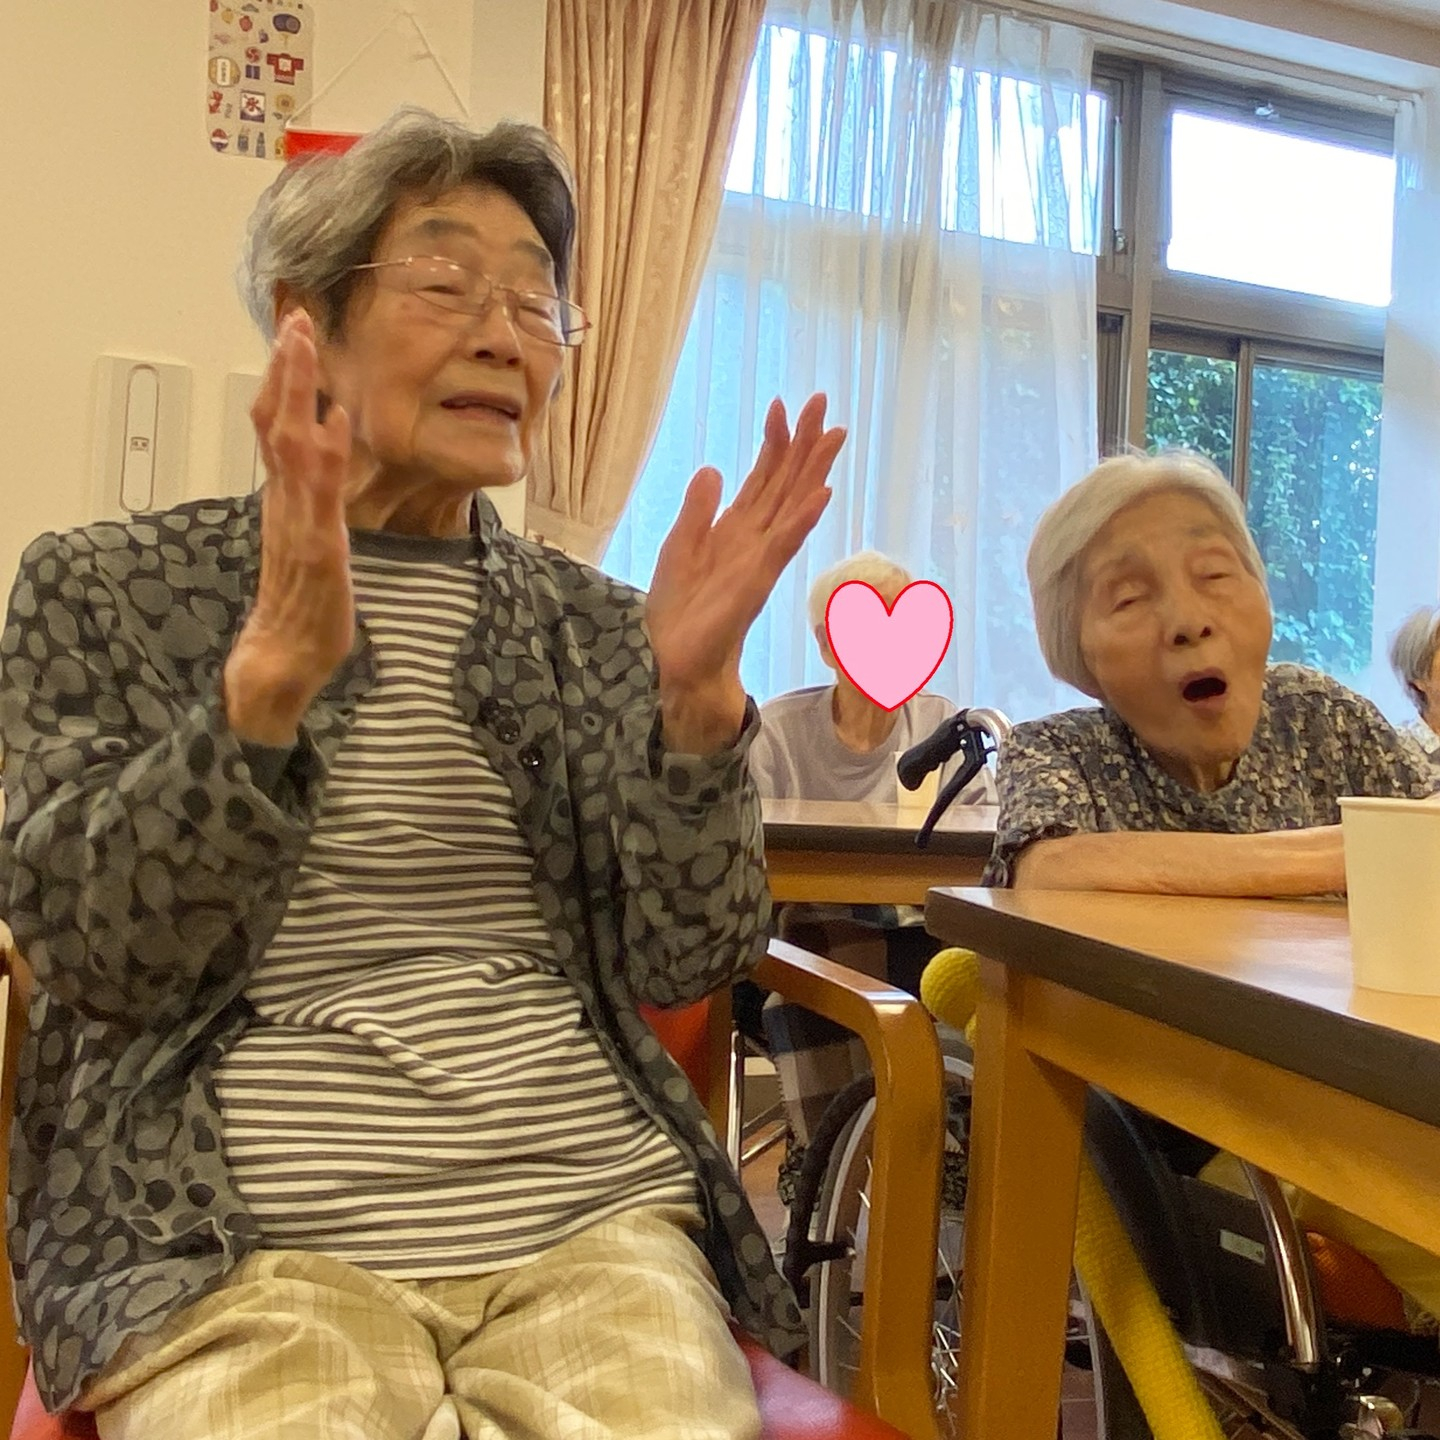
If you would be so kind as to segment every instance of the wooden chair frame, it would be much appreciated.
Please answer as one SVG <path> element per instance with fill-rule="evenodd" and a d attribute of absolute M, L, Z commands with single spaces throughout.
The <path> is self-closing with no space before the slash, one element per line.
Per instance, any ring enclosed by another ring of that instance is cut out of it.
<path fill-rule="evenodd" d="M 931 1303 L 938 1218 L 943 1116 L 942 1062 L 933 1024 L 919 1003 L 905 993 L 782 942 L 773 941 L 754 974 L 758 983 L 855 1031 L 864 1042 L 876 1077 L 877 1110 L 865 1288 L 866 1314 L 854 1403 L 917 1440 L 940 1440 L 931 1397 Z M 4 1016 L 3 1069 L 0 1073 L 0 1194 L 8 1194 L 9 1137 L 21 1043 L 27 1028 L 32 977 L 1 926 Z M 728 990 L 712 997 L 705 1023 L 709 1084 L 702 1093 L 718 1136 L 729 1136 L 736 1082 Z M 8 1435 L 27 1374 L 29 1354 L 16 1333 L 9 1266 L 0 1266 L 0 1435 Z"/>
<path fill-rule="evenodd" d="M 917 1440 L 940 1440 L 932 1386 L 933 1304 L 943 1141 L 945 1130 L 943 1062 L 933 1020 L 919 1003 L 906 992 L 774 939 L 753 975 L 757 983 L 855 1032 L 864 1043 L 876 1083 L 876 1107 L 867 1252 L 863 1283 L 865 1302 L 858 1375 L 852 1399 Z"/>

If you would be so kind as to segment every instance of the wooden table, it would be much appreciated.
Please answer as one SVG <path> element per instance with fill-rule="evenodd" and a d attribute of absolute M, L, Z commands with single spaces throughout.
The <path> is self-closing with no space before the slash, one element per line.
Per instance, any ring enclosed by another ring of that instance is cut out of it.
<path fill-rule="evenodd" d="M 1352 988 L 1347 912 L 1341 903 L 1226 900 L 1085 893 L 936 890 L 927 904 L 928 928 L 947 942 L 974 948 L 983 958 L 963 1301 L 962 1433 L 973 1440 L 1055 1440 L 1086 1083 L 1092 1082 L 1398 1234 L 1433 1249 L 1440 1240 L 1440 998 L 1389 995 Z M 1440 937 L 1418 935 L 1415 942 L 1437 947 Z"/>
<path fill-rule="evenodd" d="M 951 806 L 922 851 L 913 842 L 926 812 L 885 805 L 820 801 L 763 801 L 765 847 L 771 892 L 776 902 L 799 901 L 862 904 L 923 904 L 930 886 L 977 884 L 993 843 L 996 809 L 990 806 Z"/>

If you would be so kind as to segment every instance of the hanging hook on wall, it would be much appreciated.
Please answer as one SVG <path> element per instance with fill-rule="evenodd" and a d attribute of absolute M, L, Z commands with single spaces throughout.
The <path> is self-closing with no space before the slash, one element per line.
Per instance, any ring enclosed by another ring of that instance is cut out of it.
<path fill-rule="evenodd" d="M 466 120 L 470 119 L 470 108 L 413 10 L 406 8 L 394 13 L 366 40 L 344 65 L 308 98 L 291 116 L 286 127 L 286 156 L 291 159 L 301 154 L 338 153 L 348 149 L 359 136 L 353 133 L 295 128 L 295 122 L 335 88 L 374 47 L 393 30 L 396 21 L 407 21 L 422 48 L 417 60 L 429 60 L 439 74 L 461 114 Z"/>

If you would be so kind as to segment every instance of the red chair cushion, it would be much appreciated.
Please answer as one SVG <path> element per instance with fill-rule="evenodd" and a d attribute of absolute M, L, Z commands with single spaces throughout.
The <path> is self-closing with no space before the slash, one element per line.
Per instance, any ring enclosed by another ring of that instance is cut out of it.
<path fill-rule="evenodd" d="M 749 1337 L 737 1332 L 737 1338 L 749 1364 L 760 1407 L 763 1440 L 906 1440 L 902 1432 L 847 1404 L 809 1379 L 794 1372 Z M 93 1416 L 88 1412 L 72 1411 L 60 1417 L 45 1413 L 31 1370 L 27 1377 L 9 1440 L 99 1440 Z"/>
<path fill-rule="evenodd" d="M 10 1440 L 100 1440 L 93 1415 L 89 1412 L 71 1411 L 59 1416 L 50 1415 L 45 1411 L 37 1390 L 32 1367 L 28 1371 L 10 1434 Z"/>
<path fill-rule="evenodd" d="M 711 1091 L 711 1060 L 709 1048 L 709 1006 L 708 999 L 678 1008 L 667 1009 L 646 1005 L 640 1007 L 642 1016 L 654 1031 L 667 1051 L 683 1070 L 697 1094 L 704 1101 Z"/>
<path fill-rule="evenodd" d="M 749 1364 L 759 1403 L 763 1440 L 907 1440 L 904 1432 L 854 1407 L 807 1377 L 798 1374 L 766 1351 L 755 1339 L 736 1331 L 737 1339 Z"/>

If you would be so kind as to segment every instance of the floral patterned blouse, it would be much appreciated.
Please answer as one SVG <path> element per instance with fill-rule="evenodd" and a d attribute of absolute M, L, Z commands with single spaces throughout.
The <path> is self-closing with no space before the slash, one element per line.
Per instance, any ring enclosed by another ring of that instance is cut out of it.
<path fill-rule="evenodd" d="M 1268 667 L 1256 730 L 1229 783 L 1213 793 L 1193 791 L 1164 772 L 1123 719 L 1106 707 L 1077 708 L 1016 726 L 1001 755 L 998 770 L 999 810 L 995 845 L 982 883 L 1012 886 L 1017 856 L 1033 842 L 1076 834 L 1127 831 L 1174 831 L 1252 833 L 1339 823 L 1338 796 L 1352 794 L 1422 798 L 1440 788 L 1440 775 L 1413 738 L 1397 732 L 1368 700 L 1320 672 L 1288 663 Z"/>
<path fill-rule="evenodd" d="M 1401 733 L 1414 739 L 1433 761 L 1440 763 L 1440 735 L 1423 718 L 1417 718 L 1399 727 Z"/>

